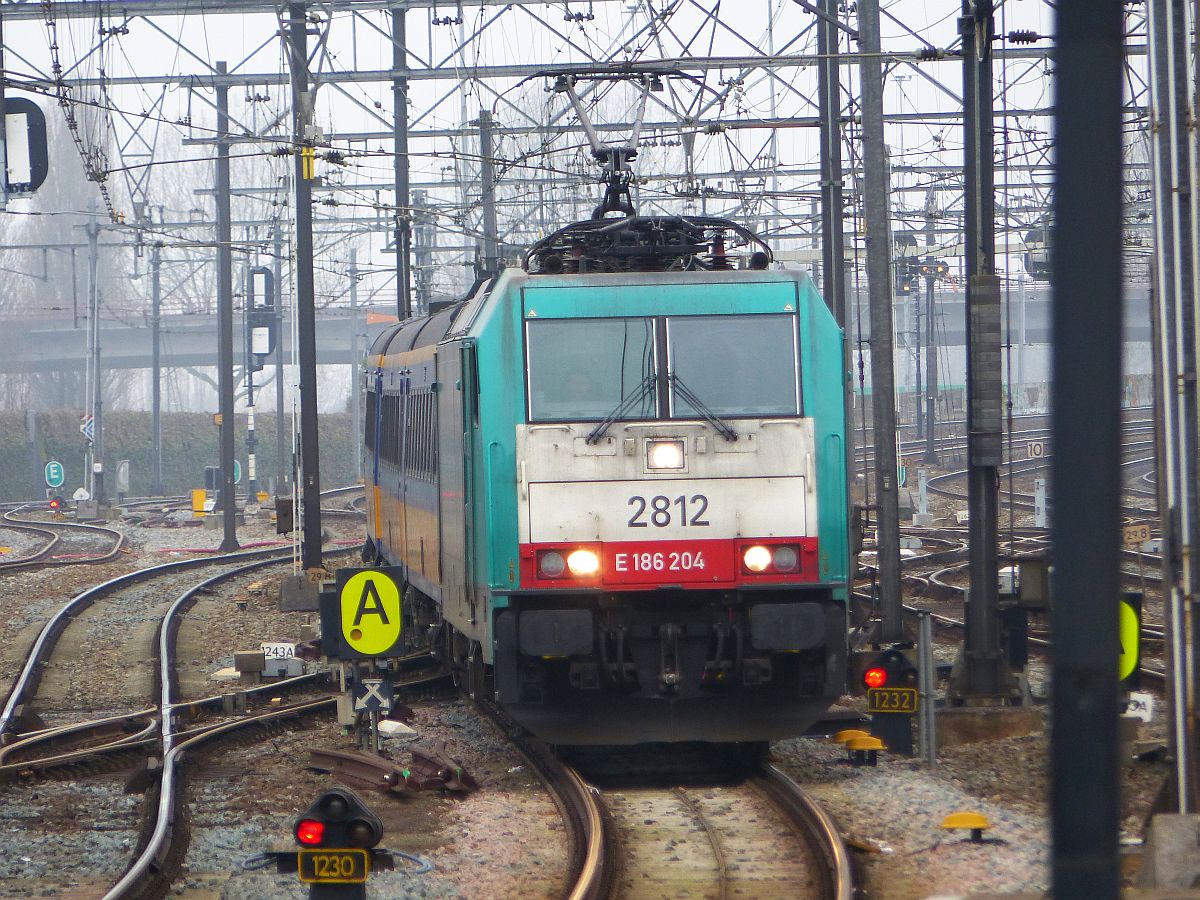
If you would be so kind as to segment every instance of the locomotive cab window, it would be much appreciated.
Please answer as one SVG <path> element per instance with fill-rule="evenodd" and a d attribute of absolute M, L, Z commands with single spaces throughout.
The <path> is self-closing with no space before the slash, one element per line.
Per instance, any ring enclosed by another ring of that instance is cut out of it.
<path fill-rule="evenodd" d="M 674 317 L 667 320 L 671 418 L 695 418 L 707 411 L 719 416 L 794 416 L 799 414 L 796 319 L 793 315 L 766 315 Z"/>
<path fill-rule="evenodd" d="M 529 421 L 560 421 L 601 420 L 620 410 L 620 418 L 627 420 L 656 418 L 657 412 L 655 385 L 655 322 L 649 318 L 614 318 L 604 319 L 534 320 L 526 323 Z"/>

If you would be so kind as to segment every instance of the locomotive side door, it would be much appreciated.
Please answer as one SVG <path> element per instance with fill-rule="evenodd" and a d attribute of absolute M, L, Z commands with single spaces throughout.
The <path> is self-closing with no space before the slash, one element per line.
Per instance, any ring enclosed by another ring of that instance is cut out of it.
<path fill-rule="evenodd" d="M 460 631 L 471 636 L 480 628 L 473 574 L 476 557 L 473 530 L 473 483 L 472 434 L 477 422 L 476 381 L 474 345 L 467 341 L 456 341 L 440 346 L 438 354 L 438 379 L 442 387 L 438 392 L 438 462 L 440 485 L 441 563 L 443 615 Z"/>

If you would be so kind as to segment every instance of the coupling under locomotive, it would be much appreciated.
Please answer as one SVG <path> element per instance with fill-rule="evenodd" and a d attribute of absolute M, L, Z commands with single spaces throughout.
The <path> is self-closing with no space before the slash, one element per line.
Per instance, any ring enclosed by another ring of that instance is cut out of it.
<path fill-rule="evenodd" d="M 576 223 L 540 241 L 526 256 L 524 270 L 508 269 L 460 303 L 389 329 L 372 347 L 365 382 L 370 555 L 402 568 L 407 578 L 406 614 L 435 636 L 473 692 L 493 695 L 522 724 L 551 743 L 579 745 L 682 741 L 765 741 L 798 734 L 844 692 L 848 543 L 842 334 L 804 273 L 766 270 L 770 250 L 749 232 L 721 218 L 632 217 Z"/>

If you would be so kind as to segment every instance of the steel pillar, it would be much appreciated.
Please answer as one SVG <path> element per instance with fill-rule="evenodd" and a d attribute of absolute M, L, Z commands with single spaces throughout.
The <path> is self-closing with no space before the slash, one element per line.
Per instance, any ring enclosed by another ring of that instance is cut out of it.
<path fill-rule="evenodd" d="M 1054 31 L 1056 169 L 1052 242 L 1053 330 L 1053 480 L 1055 512 L 1052 530 L 1054 560 L 1052 628 L 1054 636 L 1051 724 L 1052 896 L 1117 900 L 1120 885 L 1118 835 L 1120 825 L 1117 708 L 1120 458 L 1123 119 L 1122 108 L 1124 15 L 1122 0 L 1060 0 Z"/>
<path fill-rule="evenodd" d="M 276 342 L 275 349 L 276 451 L 275 471 L 276 475 L 275 493 L 280 495 L 284 493 L 293 468 L 289 446 L 290 431 L 286 426 L 287 419 L 284 407 L 284 351 L 285 337 L 283 329 L 282 278 L 283 237 L 280 223 L 277 218 L 273 224 L 273 269 Z"/>
<path fill-rule="evenodd" d="M 77 330 L 79 326 L 78 299 L 78 278 L 76 260 L 76 246 L 70 247 L 71 265 L 72 305 L 72 327 Z"/>
<path fill-rule="evenodd" d="M 152 494 L 159 496 L 163 495 L 161 397 L 161 258 L 162 241 L 154 242 L 151 251 L 151 296 L 152 354 L 151 386 L 152 402 L 152 435 L 153 449 L 152 472 Z"/>
<path fill-rule="evenodd" d="M 1150 45 L 1152 81 L 1155 249 L 1154 281 L 1157 468 L 1163 533 L 1163 585 L 1166 596 L 1167 644 L 1174 791 L 1180 813 L 1200 812 L 1200 775 L 1197 771 L 1197 727 L 1196 628 L 1200 626 L 1195 607 L 1200 591 L 1200 569 L 1194 556 L 1200 543 L 1200 487 L 1197 383 L 1196 308 L 1198 297 L 1197 225 L 1194 112 L 1189 96 L 1196 49 L 1189 41 L 1189 23 L 1184 4 L 1157 1 L 1150 4 Z"/>
<path fill-rule="evenodd" d="M 823 296 L 842 332 L 842 370 L 849 374 L 851 356 L 846 301 L 845 255 L 843 221 L 844 209 L 841 148 L 841 119 L 842 97 L 839 57 L 840 49 L 836 18 L 838 11 L 837 0 L 818 0 L 817 35 L 819 56 L 818 75 L 820 209 L 821 275 Z M 847 374 L 843 397 L 845 473 L 855 472 L 854 433 L 850 426 L 853 397 L 853 383 Z M 848 492 L 847 522 L 855 521 L 853 492 Z"/>
<path fill-rule="evenodd" d="M 478 119 L 480 142 L 481 172 L 481 195 L 483 226 L 483 269 L 485 275 L 495 277 L 500 272 L 500 256 L 496 215 L 495 176 L 493 153 L 493 129 L 494 121 L 489 110 L 481 110 Z"/>
<path fill-rule="evenodd" d="M 243 321 L 244 339 L 244 367 L 246 391 L 247 422 L 246 437 L 247 464 L 246 468 L 247 490 L 247 505 L 255 503 L 257 491 L 257 441 L 255 415 L 256 409 L 255 380 L 253 348 L 253 334 L 250 322 L 251 312 L 256 300 L 253 279 L 249 272 L 249 267 L 244 267 L 243 272 L 244 317 Z"/>
<path fill-rule="evenodd" d="M 351 382 L 350 389 L 352 424 L 354 439 L 354 469 L 356 479 L 361 479 L 363 474 L 362 448 L 361 444 L 363 431 L 360 426 L 361 418 L 361 373 L 359 351 L 359 340 L 360 318 L 358 308 L 358 287 L 359 271 L 357 265 L 357 250 L 352 246 L 349 251 L 349 295 L 352 325 L 351 330 Z"/>
<path fill-rule="evenodd" d="M 7 210 L 8 194 L 8 179 L 6 118 L 5 87 L 3 80 L 0 80 L 0 211 Z M 3 9 L 0 9 L 0 72 L 5 72 L 3 26 Z"/>
<path fill-rule="evenodd" d="M 999 278 L 995 275 L 992 44 L 994 26 L 992 0 L 964 0 L 958 28 L 962 37 L 964 92 L 965 259 L 967 280 L 966 315 L 969 547 L 970 585 L 967 604 L 964 667 L 954 686 L 958 697 L 977 699 L 1008 697 L 1010 684 L 1006 661 L 1001 653 L 998 612 L 998 471 L 1002 462 L 1001 313 Z"/>
<path fill-rule="evenodd" d="M 820 133 L 821 234 L 822 250 L 822 290 L 839 326 L 846 329 L 845 256 L 843 230 L 843 198 L 841 144 L 841 115 L 842 95 L 839 77 L 839 45 L 836 26 L 833 21 L 838 9 L 837 0 L 819 0 L 820 14 L 817 21 L 818 50 L 821 60 L 818 66 L 818 90 Z"/>
<path fill-rule="evenodd" d="M 926 280 L 925 315 L 925 435 L 924 463 L 937 465 L 939 461 L 936 446 L 936 403 L 938 396 L 938 375 L 935 316 L 936 306 L 936 278 L 931 274 Z M 927 257 L 932 255 L 936 244 L 935 229 L 935 196 L 931 190 L 926 199 L 926 249 Z"/>
<path fill-rule="evenodd" d="M 296 232 L 294 268 L 299 373 L 300 415 L 300 469 L 302 476 L 302 517 L 301 566 L 310 577 L 320 579 L 323 574 L 321 525 L 315 332 L 315 300 L 313 274 L 312 192 L 313 164 L 312 147 L 305 110 L 313 107 L 303 100 L 309 89 L 306 6 L 305 2 L 291 2 L 289 6 L 288 34 L 289 62 L 292 80 L 293 138 L 297 151 L 294 164 Z"/>
<path fill-rule="evenodd" d="M 228 87 L 216 87 L 217 122 L 216 197 L 218 332 L 218 371 L 220 424 L 219 428 L 221 485 L 219 502 L 222 515 L 223 538 L 218 550 L 224 554 L 239 549 L 236 533 L 236 492 L 234 472 L 236 423 L 234 418 L 232 240 L 230 220 L 230 174 L 229 145 L 220 139 L 229 131 L 228 100 Z M 225 61 L 217 61 L 216 68 L 217 74 L 225 74 L 227 67 Z"/>
<path fill-rule="evenodd" d="M 91 336 L 92 406 L 94 436 L 91 449 L 92 500 L 102 505 L 105 499 L 104 484 L 104 447 L 102 375 L 100 329 L 100 311 L 101 301 L 98 280 L 98 243 L 99 225 L 92 221 L 87 227 L 89 255 L 89 314 Z"/>
<path fill-rule="evenodd" d="M 396 193 L 395 232 L 397 299 L 398 318 L 403 320 L 412 316 L 411 283 L 411 261 L 412 217 L 409 182 L 408 113 L 408 77 L 398 74 L 392 81 L 394 96 L 394 172 Z M 391 10 L 392 28 L 393 71 L 399 72 L 407 70 L 405 7 L 396 7 Z"/>
<path fill-rule="evenodd" d="M 864 179 L 864 210 L 867 232 L 867 267 L 870 313 L 871 374 L 877 519 L 878 580 L 882 619 L 879 639 L 889 642 L 904 640 L 900 562 L 895 406 L 894 401 L 894 345 L 893 338 L 890 215 L 890 182 L 883 126 L 883 99 L 878 0 L 859 0 L 862 97 L 862 132 Z"/>
<path fill-rule="evenodd" d="M 923 332 L 922 327 L 925 299 L 919 291 L 914 291 L 912 298 L 912 313 L 913 317 L 911 334 L 914 342 L 914 366 L 913 371 L 914 379 L 913 390 L 915 421 L 917 437 L 924 437 L 926 429 L 922 361 Z M 928 289 L 928 278 L 926 286 Z"/>

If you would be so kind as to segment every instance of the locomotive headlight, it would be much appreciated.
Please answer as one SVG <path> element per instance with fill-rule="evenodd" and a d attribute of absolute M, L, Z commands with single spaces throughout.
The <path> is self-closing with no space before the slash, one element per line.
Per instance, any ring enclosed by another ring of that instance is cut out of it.
<path fill-rule="evenodd" d="M 795 547 L 785 545 L 774 548 L 773 555 L 773 564 L 775 569 L 781 572 L 792 572 L 797 568 L 799 560 Z"/>
<path fill-rule="evenodd" d="M 542 576 L 548 578 L 557 578 L 562 576 L 566 569 L 566 562 L 561 553 L 554 551 L 548 551 L 541 554 L 539 558 L 539 571 Z"/>
<path fill-rule="evenodd" d="M 684 440 L 647 440 L 647 465 L 649 469 L 683 469 L 685 460 L 684 447 Z"/>
<path fill-rule="evenodd" d="M 579 577 L 588 577 L 593 576 L 600 570 L 600 559 L 596 553 L 587 549 L 578 549 L 569 554 L 566 564 L 572 575 Z"/>
<path fill-rule="evenodd" d="M 759 573 L 764 571 L 771 565 L 773 557 L 771 551 L 765 547 L 760 545 L 756 545 L 745 549 L 743 556 L 743 561 L 745 566 L 749 571 Z"/>

